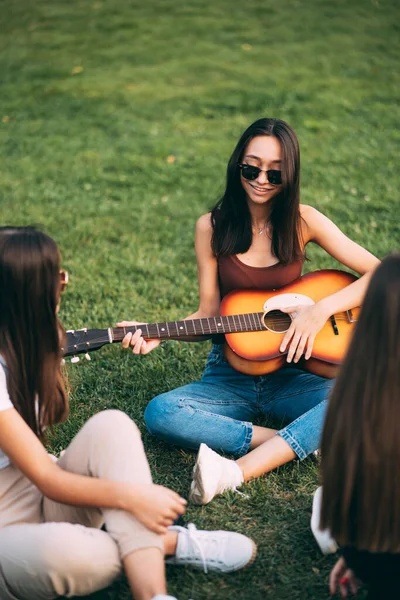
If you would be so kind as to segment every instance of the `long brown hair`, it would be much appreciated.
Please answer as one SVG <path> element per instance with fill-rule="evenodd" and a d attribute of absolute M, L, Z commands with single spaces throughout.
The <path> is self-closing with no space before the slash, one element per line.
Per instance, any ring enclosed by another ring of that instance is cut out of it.
<path fill-rule="evenodd" d="M 348 353 L 330 398 L 322 440 L 322 474 L 323 494 L 321 520 L 322 527 L 329 528 L 334 538 L 341 544 L 372 552 L 400 552 L 400 481 L 398 474 L 400 461 L 400 253 L 386 258 L 373 275 Z"/>
<path fill-rule="evenodd" d="M 261 136 L 273 136 L 277 138 L 281 146 L 282 152 L 282 188 L 279 194 L 271 200 L 270 222 L 272 230 L 272 249 L 274 254 L 283 265 L 304 258 L 303 246 L 301 236 L 301 219 L 299 210 L 300 160 L 300 152 L 297 137 L 292 128 L 285 122 L 279 119 L 264 118 L 256 121 L 248 127 L 239 140 L 228 163 L 226 189 L 222 197 L 210 213 L 213 225 L 212 248 L 215 255 L 231 255 L 245 252 L 250 248 L 252 241 L 252 232 L 251 217 L 244 190 L 241 183 L 239 166 L 249 143 L 253 138 Z"/>
<path fill-rule="evenodd" d="M 60 258 L 56 243 L 50 237 L 33 227 L 0 227 L 0 354 L 5 358 L 9 394 L 14 406 L 26 422 L 39 437 L 43 437 L 44 427 L 52 425 L 66 418 L 68 411 L 68 402 L 60 370 L 61 356 L 61 343 L 63 332 L 56 315 L 60 294 Z"/>

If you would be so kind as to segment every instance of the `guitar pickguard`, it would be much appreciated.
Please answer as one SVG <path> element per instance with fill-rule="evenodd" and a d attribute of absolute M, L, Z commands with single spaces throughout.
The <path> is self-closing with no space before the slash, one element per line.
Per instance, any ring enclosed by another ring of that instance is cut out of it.
<path fill-rule="evenodd" d="M 287 293 L 285 294 L 279 294 L 268 299 L 265 303 L 263 308 L 266 313 L 272 310 L 278 310 L 282 308 L 287 308 L 292 306 L 301 305 L 306 306 L 316 304 L 311 298 L 307 296 L 302 294 L 292 293 Z"/>

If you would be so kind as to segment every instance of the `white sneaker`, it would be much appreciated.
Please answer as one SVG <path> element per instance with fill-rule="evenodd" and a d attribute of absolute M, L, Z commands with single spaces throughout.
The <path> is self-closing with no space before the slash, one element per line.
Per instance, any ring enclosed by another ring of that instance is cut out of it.
<path fill-rule="evenodd" d="M 320 529 L 320 521 L 322 497 L 322 487 L 319 487 L 314 494 L 312 510 L 311 525 L 311 529 L 317 543 L 323 554 L 329 554 L 334 553 L 338 550 L 338 546 L 336 542 L 332 537 L 328 529 L 324 530 Z"/>
<path fill-rule="evenodd" d="M 241 534 L 227 531 L 213 531 L 197 530 L 194 524 L 189 524 L 187 528 L 172 525 L 169 530 L 178 532 L 176 555 L 167 559 L 166 563 L 178 565 L 188 565 L 199 568 L 203 568 L 204 572 L 213 571 L 224 573 L 238 570 L 251 565 L 256 556 L 257 548 L 253 540 Z"/>
<path fill-rule="evenodd" d="M 235 461 L 224 458 L 209 448 L 206 444 L 202 443 L 199 450 L 193 472 L 193 479 L 189 495 L 189 501 L 195 504 L 208 504 L 216 495 L 228 490 L 234 490 L 244 482 L 242 471 Z"/>
<path fill-rule="evenodd" d="M 153 597 L 153 599 L 151 600 L 178 600 L 176 599 L 178 598 L 167 595 L 161 594 L 156 595 L 158 596 Z"/>

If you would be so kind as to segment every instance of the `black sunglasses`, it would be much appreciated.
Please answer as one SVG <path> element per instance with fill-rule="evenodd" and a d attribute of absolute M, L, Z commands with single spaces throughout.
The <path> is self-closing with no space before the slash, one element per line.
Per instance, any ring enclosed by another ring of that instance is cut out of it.
<path fill-rule="evenodd" d="M 242 176 L 247 180 L 251 181 L 256 180 L 260 173 L 261 172 L 265 172 L 267 175 L 268 182 L 273 185 L 279 185 L 282 181 L 281 174 L 281 170 L 264 170 L 259 168 L 259 167 L 242 163 L 237 165 L 241 170 Z"/>

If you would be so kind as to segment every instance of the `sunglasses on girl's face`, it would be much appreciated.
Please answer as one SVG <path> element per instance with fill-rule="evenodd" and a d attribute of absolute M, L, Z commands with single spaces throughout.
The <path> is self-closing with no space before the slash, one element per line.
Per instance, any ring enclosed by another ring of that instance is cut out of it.
<path fill-rule="evenodd" d="M 256 180 L 261 172 L 265 172 L 267 176 L 268 182 L 273 185 L 279 185 L 282 181 L 281 174 L 281 170 L 263 170 L 256 166 L 245 164 L 237 164 L 241 170 L 242 177 L 250 181 Z"/>
<path fill-rule="evenodd" d="M 65 290 L 68 284 L 69 278 L 68 272 L 64 270 L 60 270 L 60 291 L 62 294 Z"/>

